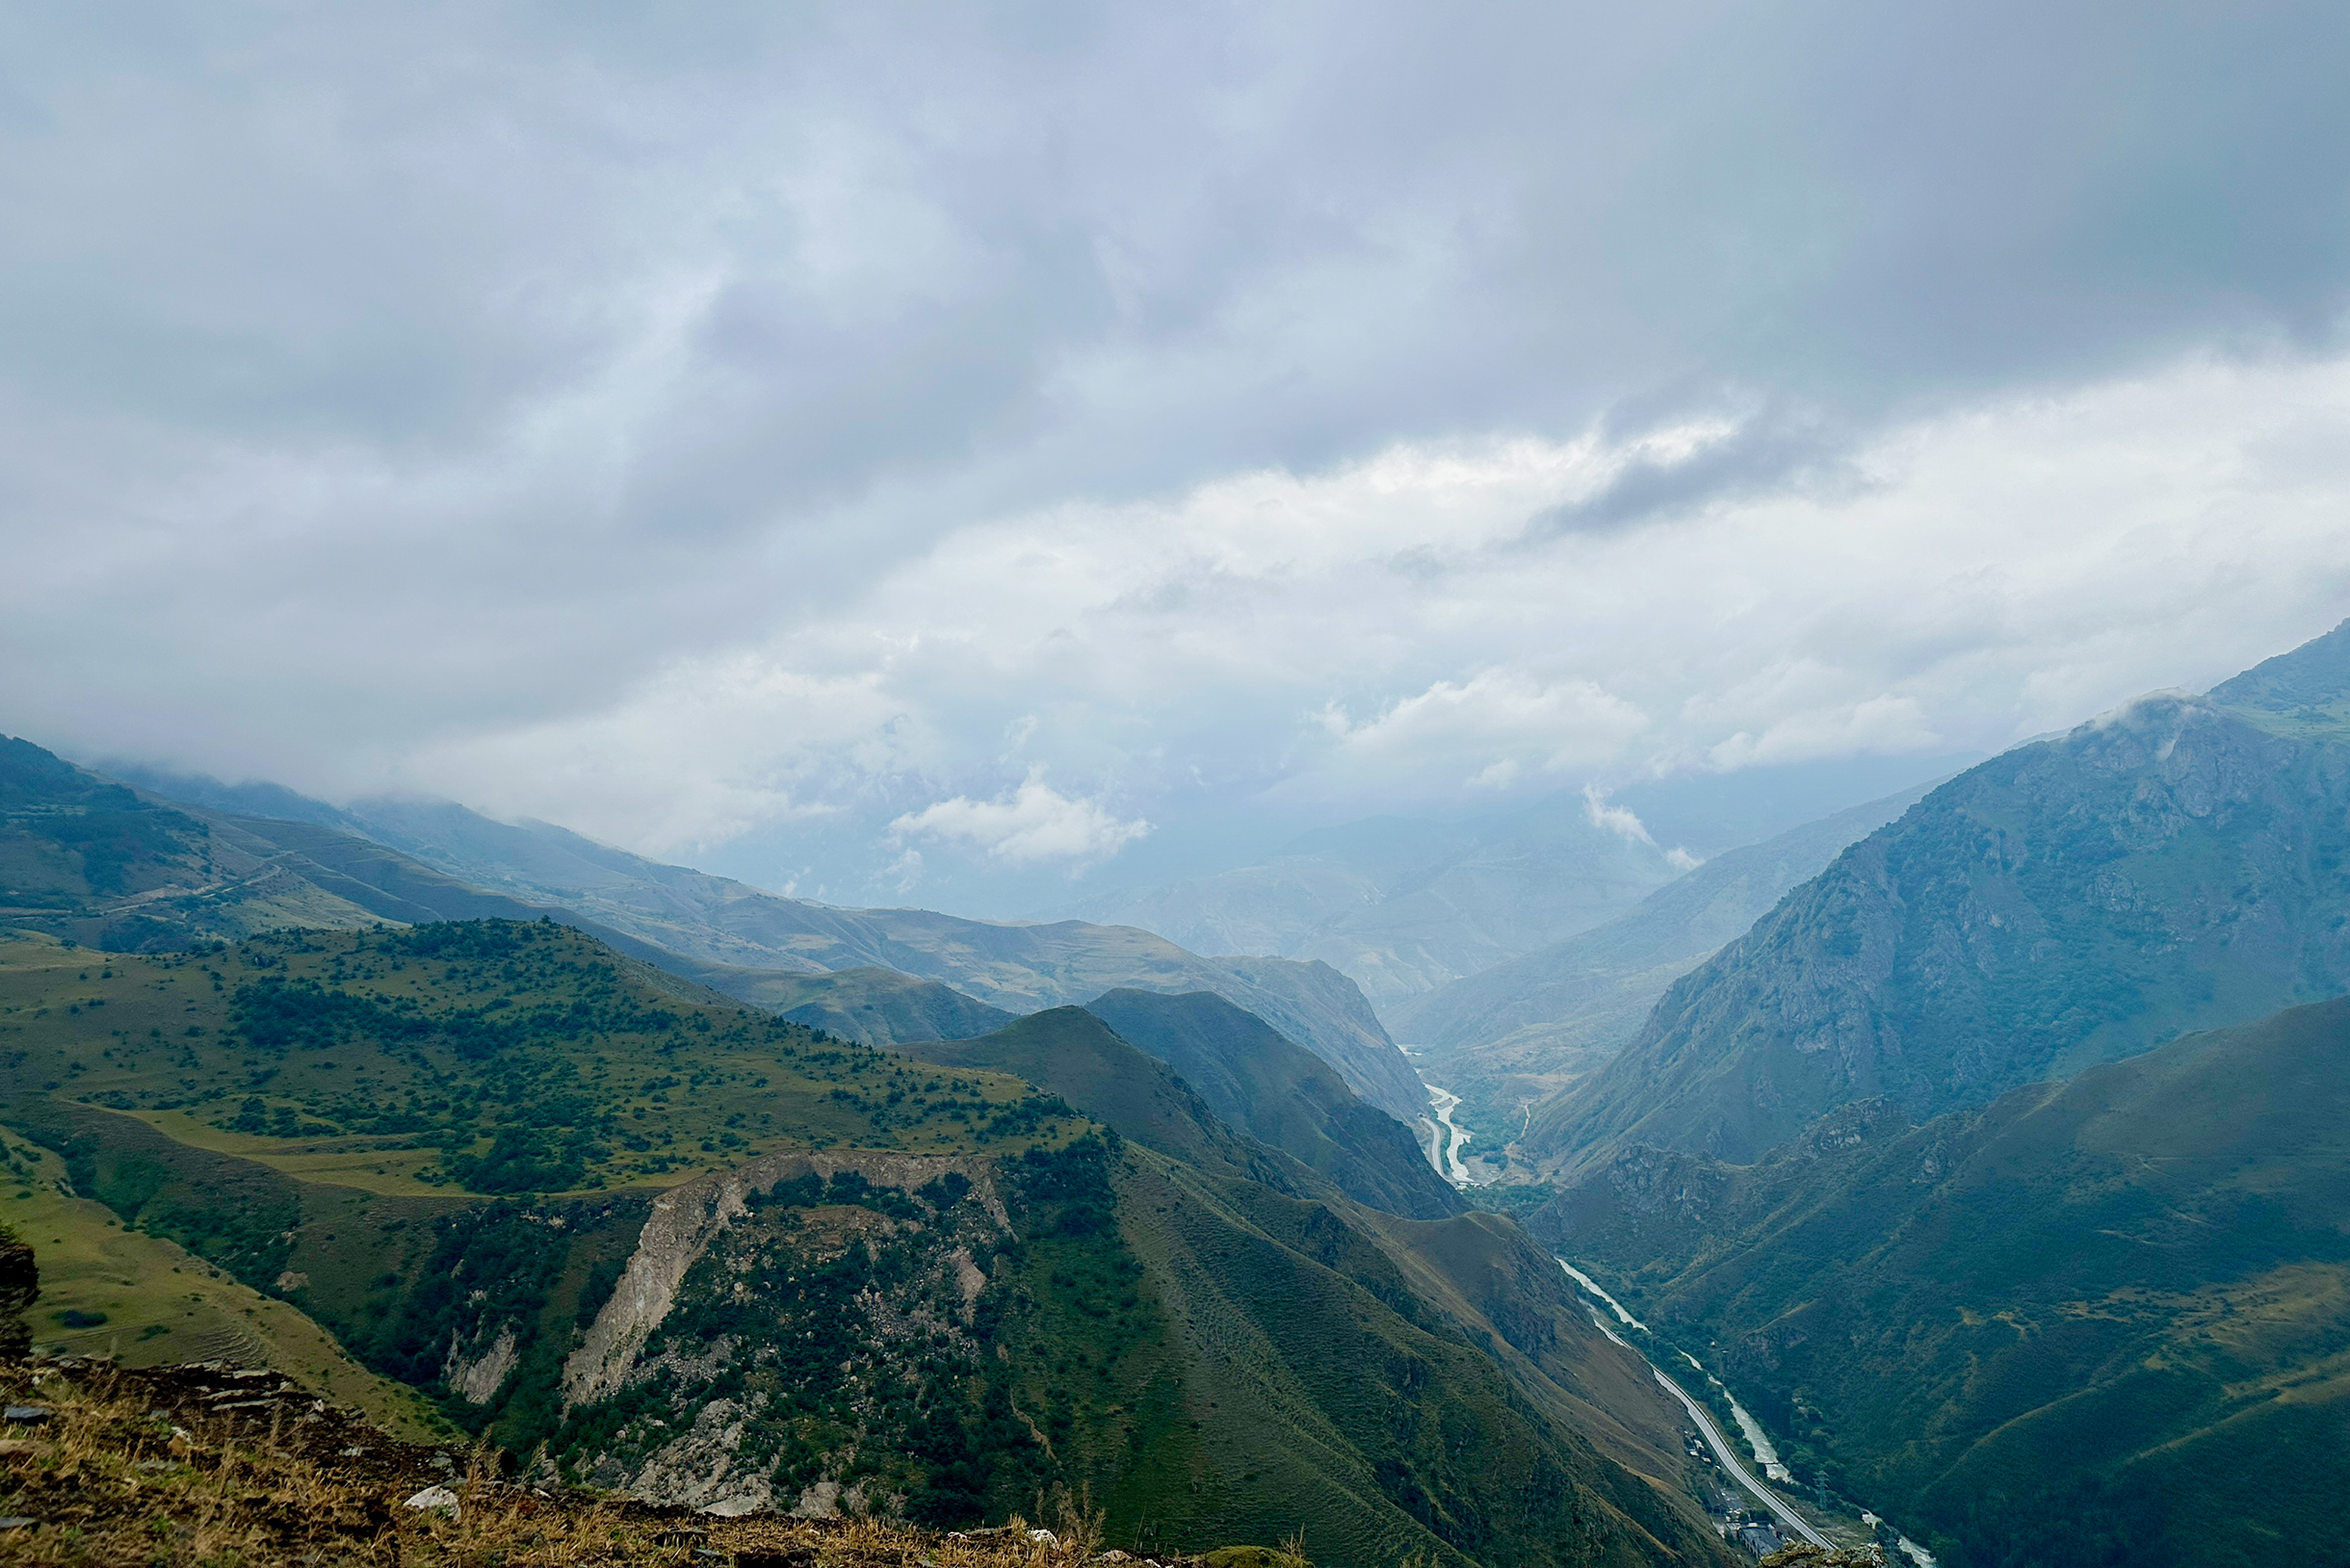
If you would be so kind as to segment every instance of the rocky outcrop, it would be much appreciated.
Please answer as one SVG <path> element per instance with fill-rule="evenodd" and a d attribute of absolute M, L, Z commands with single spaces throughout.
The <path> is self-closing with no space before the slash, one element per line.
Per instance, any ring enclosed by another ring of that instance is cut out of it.
<path fill-rule="evenodd" d="M 509 1323 L 501 1326 L 486 1346 L 478 1346 L 468 1351 L 453 1342 L 443 1374 L 444 1383 L 476 1406 L 489 1403 L 519 1363 L 519 1347 L 515 1325 Z"/>
<path fill-rule="evenodd" d="M 566 1406 L 589 1403 L 619 1391 L 635 1372 L 647 1339 L 670 1313 L 687 1274 L 727 1227 L 747 1214 L 754 1194 L 764 1196 L 780 1184 L 810 1176 L 825 1181 L 849 1173 L 876 1188 L 914 1192 L 953 1174 L 970 1183 L 970 1195 L 999 1229 L 1009 1226 L 990 1163 L 976 1157 L 950 1158 L 876 1153 L 813 1153 L 769 1155 L 728 1171 L 712 1173 L 672 1189 L 657 1198 L 620 1280 L 564 1367 L 563 1395 Z"/>

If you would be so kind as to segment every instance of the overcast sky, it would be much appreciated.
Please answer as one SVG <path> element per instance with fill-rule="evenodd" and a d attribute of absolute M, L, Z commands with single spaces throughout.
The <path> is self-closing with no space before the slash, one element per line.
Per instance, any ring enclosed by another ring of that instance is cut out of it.
<path fill-rule="evenodd" d="M 2350 8 L 2336 4 L 1526 5 L 141 7 L 98 3 L 0 10 L 0 727 L 83 758 L 132 757 L 343 798 L 383 789 L 439 795 L 834 900 L 1030 907 L 1184 855 L 1238 854 L 1305 824 L 1388 811 L 1463 813 L 1648 778 L 1835 776 L 1995 749 L 2153 688 L 2206 685 L 2350 615 Z"/>

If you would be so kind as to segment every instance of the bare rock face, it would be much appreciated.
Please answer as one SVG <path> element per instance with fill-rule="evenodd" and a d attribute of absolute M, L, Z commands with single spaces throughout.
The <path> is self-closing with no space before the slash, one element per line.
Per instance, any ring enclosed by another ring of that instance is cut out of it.
<path fill-rule="evenodd" d="M 450 1387 L 476 1406 L 490 1403 L 519 1362 L 519 1345 L 513 1324 L 503 1324 L 485 1346 L 477 1346 L 470 1353 L 453 1342 L 442 1378 Z"/>
<path fill-rule="evenodd" d="M 790 1458 L 809 1437 L 815 1400 L 827 1410 L 824 1443 L 837 1447 L 850 1430 L 878 1432 L 894 1420 L 895 1395 L 937 1377 L 968 1377 L 985 1350 L 973 1326 L 996 1249 L 1011 1229 L 992 1163 L 983 1159 L 819 1153 L 771 1156 L 686 1184 L 657 1200 L 618 1284 L 564 1367 L 566 1407 L 614 1426 L 593 1479 L 640 1500 L 723 1516 L 785 1509 L 807 1518 L 897 1509 L 904 1501 L 843 1485 L 821 1460 L 812 1471 Z"/>
<path fill-rule="evenodd" d="M 22 1360 L 31 1352 L 31 1328 L 24 1316 L 39 1295 L 38 1272 L 33 1247 L 0 1229 L 0 1359 Z"/>
<path fill-rule="evenodd" d="M 849 1173 L 875 1187 L 912 1192 L 953 1174 L 961 1179 L 998 1231 L 1009 1224 L 987 1161 L 974 1158 L 948 1158 L 879 1153 L 831 1154 L 818 1152 L 770 1155 L 727 1171 L 712 1173 L 672 1189 L 657 1199 L 620 1281 L 564 1367 L 563 1394 L 567 1407 L 610 1397 L 632 1379 L 646 1342 L 671 1311 L 687 1274 L 727 1228 L 752 1212 L 752 1204 L 781 1184 L 811 1176 L 824 1182 Z"/>

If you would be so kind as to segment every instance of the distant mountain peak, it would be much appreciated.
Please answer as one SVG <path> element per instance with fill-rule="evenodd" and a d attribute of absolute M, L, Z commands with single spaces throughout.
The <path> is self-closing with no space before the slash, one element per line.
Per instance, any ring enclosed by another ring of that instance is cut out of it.
<path fill-rule="evenodd" d="M 1587 1163 L 1623 1142 L 1656 1141 L 1745 1163 L 1785 1141 L 1824 1110 L 1881 1095 L 1919 1117 L 1988 1101 L 2010 1087 L 2147 1050 L 2183 1031 L 2227 1026 L 2350 989 L 2350 777 L 2339 758 L 2350 730 L 2350 622 L 2204 694 L 2154 693 L 2045 742 L 2013 749 L 1943 784 L 1894 823 L 1861 841 L 1663 996 L 1623 1054 L 1530 1113 L 1525 1144 L 1562 1164 Z"/>

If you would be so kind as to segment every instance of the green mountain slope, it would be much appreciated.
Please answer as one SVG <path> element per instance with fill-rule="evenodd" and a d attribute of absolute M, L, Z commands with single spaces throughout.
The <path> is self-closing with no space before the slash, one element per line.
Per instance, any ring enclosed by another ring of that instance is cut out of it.
<path fill-rule="evenodd" d="M 1108 992 L 1085 1005 L 1129 1043 L 1177 1071 L 1224 1123 L 1295 1158 L 1359 1203 L 1413 1217 L 1431 1219 L 1461 1212 L 1465 1206 L 1458 1193 L 1430 1168 L 1412 1134 L 1388 1114 L 1359 1100 L 1327 1065 L 1258 1019 L 1209 992 L 1176 996 L 1124 989 Z"/>
<path fill-rule="evenodd" d="M 1671 1489 L 1684 1441 L 1678 1408 L 1658 1400 L 1648 1365 L 1592 1331 L 1590 1314 L 1550 1254 L 1511 1219 L 1489 1213 L 1468 1213 L 1442 1220 L 1423 1221 L 1356 1210 L 1352 1219 L 1392 1260 L 1416 1294 L 1496 1356 L 1530 1398 L 1629 1470 Z"/>
<path fill-rule="evenodd" d="M 1496 1147 L 1519 1134 L 1531 1108 L 1584 1075 L 1627 1045 L 1669 984 L 1749 928 L 1791 889 L 1823 870 L 1843 849 L 1897 818 L 1934 786 L 1924 784 L 1717 856 L 1664 886 L 1606 924 L 1451 982 L 1392 1008 L 1389 1026 L 1418 1053 L 1423 1071 L 1464 1098 L 1454 1120 L 1481 1131 Z"/>
<path fill-rule="evenodd" d="M 1416 1219 L 1388 1205 L 1348 1203 L 1319 1172 L 1225 1128 L 1202 1097 L 1165 1062 L 1149 1059 L 1087 1010 L 1064 1008 L 1030 1016 L 982 1040 L 911 1044 L 908 1053 L 945 1065 L 1013 1073 L 1085 1111 L 1136 1143 L 1178 1159 L 1194 1176 L 1219 1181 L 1228 1201 L 1247 1186 L 1321 1206 L 1314 1230 L 1325 1254 L 1341 1219 L 1352 1249 L 1368 1243 L 1384 1256 L 1378 1290 L 1408 1318 L 1426 1312 L 1496 1357 L 1520 1397 L 1655 1485 L 1675 1490 L 1681 1453 L 1679 1419 L 1658 1398 L 1643 1365 L 1596 1334 L 1564 1276 L 1515 1222 L 1499 1215 L 1463 1214 L 1458 1196 L 1446 1186 L 1435 1218 Z M 1113 1009 L 1167 1034 L 1187 1024 L 1212 1038 L 1207 1064 L 1246 1032 L 1218 1015 L 1221 1000 L 1113 993 Z M 1383 1269 L 1397 1269 L 1408 1294 L 1399 1294 Z M 1309 1064 L 1315 1058 L 1279 1042 Z"/>
<path fill-rule="evenodd" d="M 936 982 L 875 967 L 822 973 L 748 969 L 678 954 L 564 908 L 471 886 L 371 837 L 359 818 L 270 785 L 187 792 L 279 815 L 256 815 L 206 805 L 170 806 L 18 741 L 0 741 L 8 829 L 0 838 L 0 920 L 113 951 L 175 950 L 193 940 L 238 936 L 286 926 L 350 929 L 378 921 L 417 924 L 445 920 L 553 918 L 581 927 L 628 954 L 770 1012 L 873 1045 L 907 1038 L 949 1038 L 983 1032 L 1011 1017 Z"/>
<path fill-rule="evenodd" d="M 224 820 L 163 806 L 108 778 L 81 770 L 24 741 L 0 737 L 0 924 L 118 951 L 184 944 L 190 935 L 234 936 L 289 924 L 346 928 L 372 924 L 379 916 L 320 869 Z"/>
<path fill-rule="evenodd" d="M 1750 1161 L 1834 1106 L 1883 1095 L 1916 1117 L 1988 1100 L 2007 1088 L 2140 1051 L 2183 1030 L 2220 1026 L 2350 989 L 2350 736 L 2312 696 L 2350 680 L 2349 625 L 2205 697 L 2153 696 L 2055 739 L 2019 747 L 1938 787 L 1898 822 L 1856 845 L 1737 940 L 1670 989 L 1624 1054 L 1534 1112 L 1524 1143 L 1538 1158 L 1569 1167 L 1620 1143 L 1650 1142 Z"/>
<path fill-rule="evenodd" d="M 173 805 L 63 761 L 24 741 L 0 740 L 0 926 L 39 931 L 109 952 L 177 952 L 193 944 L 289 927 L 338 929 L 457 919 L 535 919 L 558 911 L 474 887 L 331 823 L 255 817 L 196 805 Z M 669 957 L 648 944 L 633 944 L 639 954 L 660 960 Z"/>
<path fill-rule="evenodd" d="M 430 1393 L 447 1419 L 490 1436 L 521 1464 L 690 1505 L 863 1508 L 956 1525 L 1023 1508 L 1065 1487 L 1107 1502 L 1112 1540 L 1164 1550 L 1306 1530 L 1325 1561 L 1567 1564 L 1724 1560 L 1701 1517 L 1677 1495 L 1677 1427 L 1652 1398 L 1582 1430 L 1609 1348 L 1589 1332 L 1541 1366 L 1404 1270 L 1411 1249 L 1297 1163 L 1222 1127 L 1196 1095 L 1086 1012 L 1064 1008 L 1000 1032 L 994 1054 L 1047 1082 L 1090 1080 L 1118 1116 L 1174 1153 L 1124 1137 L 1004 1072 L 879 1053 L 748 1008 L 555 924 L 486 921 L 346 932 L 294 931 L 175 955 L 104 955 L 37 940 L 0 947 L 0 1124 L 55 1151 L 78 1191 L 311 1316 L 369 1370 Z"/>
<path fill-rule="evenodd" d="M 2291 1009 L 2253 1025 L 2186 1036 L 2148 1053 L 1910 1128 L 1885 1105 L 1848 1107 L 1755 1166 L 1725 1166 L 1699 1155 L 1646 1149 L 1622 1152 L 1529 1221 L 1667 1335 L 1714 1353 L 1799 1473 L 1936 1526 L 1951 1568 L 2031 1562 L 2180 1564 L 2332 1559 L 2339 1554 L 2338 1499 L 2350 1494 L 2350 998 Z"/>
<path fill-rule="evenodd" d="M 1204 957 L 1141 929 L 1067 921 L 1042 925 L 976 921 L 921 910 L 851 910 L 771 895 L 732 880 L 644 859 L 543 823 L 501 823 L 449 802 L 369 800 L 344 811 L 268 785 L 224 786 L 209 780 L 125 770 L 143 789 L 202 807 L 290 815 L 347 834 L 359 833 L 460 881 L 538 905 L 559 904 L 602 934 L 643 943 L 719 969 L 708 980 L 740 995 L 776 988 L 771 980 L 728 980 L 726 971 L 820 973 L 877 967 L 933 980 L 1011 1015 L 1069 1005 L 1118 986 L 1175 992 L 1211 990 L 1267 1021 L 1336 1067 L 1356 1093 L 1402 1120 L 1418 1115 L 1425 1093 L 1354 983 L 1326 964 L 1277 959 Z"/>
<path fill-rule="evenodd" d="M 2211 690 L 2209 699 L 2282 732 L 2301 736 L 2338 734 L 2350 726 L 2350 621 L 2324 637 L 2265 662 Z"/>

